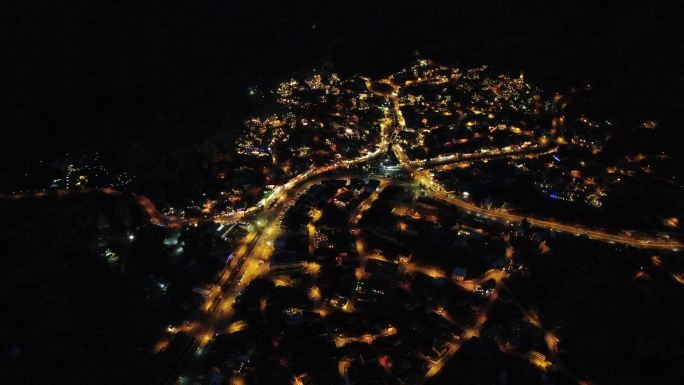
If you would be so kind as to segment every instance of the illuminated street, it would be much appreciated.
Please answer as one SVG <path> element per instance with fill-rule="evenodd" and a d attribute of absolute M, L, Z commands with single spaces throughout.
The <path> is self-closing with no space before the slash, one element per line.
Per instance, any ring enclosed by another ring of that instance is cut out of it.
<path fill-rule="evenodd" d="M 88 346 L 68 350 L 89 368 L 97 362 L 134 368 L 127 371 L 81 372 L 96 384 L 112 381 L 165 385 L 328 384 L 621 384 L 632 375 L 636 383 L 669 383 L 680 370 L 681 346 L 674 335 L 684 288 L 682 225 L 684 188 L 677 174 L 679 157 L 661 138 L 660 123 L 651 118 L 629 128 L 593 104 L 591 85 L 573 86 L 565 91 L 546 90 L 527 73 L 495 70 L 487 66 L 460 68 L 424 58 L 417 50 L 406 66 L 341 72 L 326 63 L 270 80 L 254 79 L 234 107 L 240 114 L 224 114 L 215 134 L 154 156 L 132 145 L 130 162 L 97 152 L 77 151 L 50 162 L 37 161 L 22 177 L 34 180 L 0 192 L 0 204 L 6 213 L 8 251 L 21 240 L 25 252 L 7 257 L 18 273 L 4 291 L 14 329 L 38 330 L 41 339 L 52 338 L 35 325 L 69 323 L 70 329 L 56 333 L 51 345 Z M 38 343 L 32 339 L 3 346 L 8 359 L 30 368 Z M 640 375 L 640 365 L 664 368 Z M 317 33 L 317 22 L 303 27 Z M 159 120 L 172 119 L 158 111 Z"/>
<path fill-rule="evenodd" d="M 392 78 L 375 82 L 367 78 L 364 82 L 368 92 L 384 99 L 390 107 L 383 110 L 380 135 L 375 148 L 360 156 L 311 167 L 276 187 L 270 195 L 238 214 L 185 219 L 189 224 L 208 219 L 223 225 L 251 218 L 256 228 L 246 235 L 235 252 L 234 257 L 219 275 L 221 279 L 208 296 L 203 306 L 206 314 L 191 323 L 202 325 L 192 331 L 191 348 L 182 350 L 188 354 L 166 379 L 171 384 L 203 369 L 193 363 L 189 353 L 211 350 L 215 335 L 231 335 L 250 329 L 245 321 L 236 319 L 233 307 L 237 297 L 258 278 L 272 276 L 276 287 L 291 288 L 300 281 L 292 276 L 296 270 L 282 270 L 270 261 L 283 234 L 283 218 L 312 187 L 324 182 L 367 178 L 379 181 L 378 187 L 349 213 L 347 223 L 353 236 L 354 253 L 358 256 L 358 265 L 354 269 L 354 275 L 358 281 L 356 291 L 361 290 L 359 285 L 372 280 L 371 264 L 395 264 L 409 277 L 418 274 L 437 280 L 448 279 L 449 275 L 442 269 L 424 264 L 409 262 L 404 256 L 394 262 L 381 254 L 381 250 L 371 250 L 364 238 L 364 231 L 360 225 L 365 215 L 388 186 L 407 189 L 418 187 L 421 195 L 454 207 L 470 216 L 511 226 L 518 226 L 524 222 L 532 227 L 575 236 L 585 236 L 592 240 L 647 249 L 678 250 L 682 245 L 679 240 L 607 231 L 511 213 L 505 210 L 484 207 L 450 193 L 434 179 L 431 168 L 447 170 L 451 164 L 463 168 L 481 161 L 504 159 L 529 159 L 557 154 L 563 140 L 544 139 L 543 144 L 529 144 L 483 149 L 477 152 L 444 154 L 425 159 L 410 159 L 403 147 L 408 144 L 400 140 L 399 133 L 410 130 L 403 115 L 400 99 L 402 88 Z M 444 349 L 437 357 L 423 356 L 427 363 L 423 379 L 435 377 L 459 351 L 465 341 L 479 337 L 487 321 L 491 307 L 497 302 L 510 268 L 510 259 L 516 252 L 506 251 L 509 267 L 488 270 L 476 279 L 455 279 L 454 284 L 469 293 L 481 292 L 480 287 L 491 281 L 495 285 L 486 291 L 486 301 L 473 316 L 473 324 L 459 324 L 442 307 L 437 313 L 462 330 L 445 342 Z M 548 357 L 538 352 L 522 353 L 512 352 L 505 346 L 502 351 L 522 357 L 543 371 L 556 370 L 573 379 L 578 380 L 563 364 L 558 354 L 559 338 L 547 331 L 543 337 L 548 351 Z M 307 292 L 314 305 L 313 312 L 327 318 L 331 312 L 357 313 L 365 300 L 338 296 L 328 300 L 319 285 L 313 284 Z M 354 343 L 372 344 L 376 339 L 401 333 L 401 329 L 390 326 L 387 330 L 358 336 L 336 335 L 333 340 L 338 349 Z M 402 169 L 387 177 L 362 165 L 382 159 L 392 153 Z M 307 225 L 308 253 L 314 255 L 318 249 L 318 223 L 324 211 L 314 207 L 313 220 Z M 148 200 L 137 198 L 155 224 L 172 227 L 181 222 L 161 218 Z M 337 372 L 347 381 L 354 362 L 342 357 Z M 303 271 L 315 271 L 313 277 L 319 277 L 321 266 L 313 261 Z M 300 382 L 308 375 L 293 373 L 293 382 Z M 539 319 L 526 315 L 536 327 L 543 330 Z M 436 78 L 425 82 L 449 83 L 450 79 Z M 379 85 L 389 86 L 389 91 L 382 92 L 375 89 Z M 300 308 L 290 308 L 287 314 L 300 314 Z M 407 231 L 405 223 L 400 223 L 400 231 Z M 386 370 L 392 364 L 383 360 Z M 191 371 L 184 374 L 183 365 Z"/>

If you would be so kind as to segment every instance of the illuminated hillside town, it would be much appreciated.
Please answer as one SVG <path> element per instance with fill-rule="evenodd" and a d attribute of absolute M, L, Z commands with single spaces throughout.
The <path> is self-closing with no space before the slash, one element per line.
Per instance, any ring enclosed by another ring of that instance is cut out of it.
<path fill-rule="evenodd" d="M 135 353 L 154 384 L 433 384 L 446 376 L 458 383 L 535 384 L 595 384 L 598 375 L 591 349 L 611 341 L 597 337 L 604 329 L 588 330 L 582 312 L 639 290 L 681 290 L 684 283 L 680 221 L 684 212 L 683 185 L 671 172 L 676 167 L 670 155 L 657 147 L 660 125 L 652 119 L 629 131 L 591 109 L 589 84 L 562 93 L 547 93 L 527 80 L 524 73 L 504 76 L 486 66 L 460 70 L 423 59 L 383 78 L 344 77 L 323 69 L 304 72 L 270 89 L 255 85 L 246 92 L 256 112 L 232 136 L 216 138 L 165 158 L 166 168 L 143 175 L 112 167 L 97 154 L 67 154 L 62 160 L 31 169 L 45 184 L 2 194 L 2 205 L 31 202 L 12 211 L 14 222 L 52 205 L 64 206 L 68 214 L 53 213 L 49 220 L 61 221 L 61 214 L 81 218 L 64 224 L 74 232 L 88 227 L 87 247 L 96 257 L 92 266 L 124 276 L 140 295 L 132 309 L 114 302 L 110 312 L 126 314 L 120 327 L 137 335 Z M 638 341 L 643 350 L 666 351 L 670 360 L 684 357 L 662 340 Z M 136 312 L 152 312 L 140 329 L 135 329 Z M 48 230 L 18 225 L 16 232 L 43 234 Z M 625 145 L 628 136 L 641 138 L 642 148 Z M 667 314 L 647 314 L 652 324 Z M 53 242 L 76 242 L 71 235 Z M 10 347 L 18 356 L 27 346 Z M 99 334 L 111 338 L 105 324 Z"/>

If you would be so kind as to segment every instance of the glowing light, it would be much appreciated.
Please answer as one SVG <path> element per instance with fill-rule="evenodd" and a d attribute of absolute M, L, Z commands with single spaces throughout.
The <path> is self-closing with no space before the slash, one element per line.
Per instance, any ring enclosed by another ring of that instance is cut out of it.
<path fill-rule="evenodd" d="M 678 283 L 684 285 L 684 274 L 678 274 L 672 273 L 672 278 Z"/>
<path fill-rule="evenodd" d="M 347 375 L 349 368 L 351 365 L 351 360 L 347 358 L 342 358 L 338 363 L 338 373 L 343 377 Z"/>
<path fill-rule="evenodd" d="M 560 342 L 559 338 L 550 332 L 546 332 L 544 336 L 545 341 L 548 349 L 555 354 L 558 350 L 558 343 Z"/>
<path fill-rule="evenodd" d="M 538 368 L 542 370 L 542 371 L 546 371 L 552 364 L 551 362 L 547 360 L 546 356 L 541 353 L 534 351 L 533 351 L 529 353 L 528 358 L 529 361 Z"/>
<path fill-rule="evenodd" d="M 167 339 L 163 339 L 156 343 L 154 347 L 153 348 L 153 353 L 159 353 L 167 349 L 170 344 L 170 341 Z"/>
<path fill-rule="evenodd" d="M 679 219 L 675 217 L 669 217 L 671 218 L 666 218 L 663 222 L 665 226 L 672 228 L 678 228 L 679 226 Z"/>
<path fill-rule="evenodd" d="M 321 265 L 315 262 L 308 262 L 306 266 L 306 271 L 308 274 L 315 275 L 319 273 L 321 268 Z"/>
<path fill-rule="evenodd" d="M 232 323 L 228 326 L 227 331 L 230 335 L 231 334 L 244 330 L 248 327 L 248 325 L 245 321 L 239 320 L 241 321 L 236 321 Z"/>
<path fill-rule="evenodd" d="M 316 286 L 312 286 L 309 290 L 309 298 L 314 301 L 320 301 L 321 298 L 321 294 L 320 289 Z"/>

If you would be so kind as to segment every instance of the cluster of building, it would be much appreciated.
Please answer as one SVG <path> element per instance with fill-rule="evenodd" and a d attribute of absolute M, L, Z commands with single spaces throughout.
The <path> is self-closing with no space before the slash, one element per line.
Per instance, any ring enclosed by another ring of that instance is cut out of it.
<path fill-rule="evenodd" d="M 409 187 L 384 187 L 381 181 L 370 179 L 339 179 L 312 185 L 284 215 L 269 263 L 268 273 L 245 288 L 235 302 L 233 321 L 216 339 L 205 358 L 224 379 L 249 383 L 347 383 L 418 383 L 435 367 L 441 367 L 451 349 L 472 333 L 495 288 L 495 275 L 512 265 L 505 252 L 506 246 L 496 231 L 477 218 L 466 219 L 433 200 L 413 193 Z"/>
<path fill-rule="evenodd" d="M 161 213 L 144 195 L 136 198 L 154 223 L 167 226 L 160 252 L 169 266 L 167 275 L 150 276 L 148 292 L 165 300 L 181 298 L 186 309 L 198 307 L 194 322 L 173 327 L 160 352 L 181 334 L 200 342 L 188 344 L 203 358 L 188 371 L 195 384 L 289 383 L 398 384 L 419 383 L 439 373 L 452 356 L 476 337 L 487 336 L 498 352 L 524 359 L 526 368 L 544 376 L 557 363 L 557 338 L 511 295 L 500 295 L 504 277 L 528 275 L 526 259 L 553 252 L 554 231 L 529 227 L 529 222 L 502 215 L 511 212 L 570 223 L 582 222 L 597 227 L 657 229 L 654 224 L 677 228 L 681 186 L 661 174 L 657 166 L 669 160 L 665 153 L 619 153 L 612 144 L 612 122 L 592 119 L 570 107 L 576 95 L 545 96 L 521 76 L 491 75 L 486 67 L 463 71 L 422 60 L 378 82 L 359 76 L 344 79 L 324 71 L 284 82 L 270 93 L 258 93 L 263 102 L 260 113 L 246 121 L 242 131 L 226 143 L 198 148 L 166 160 L 168 174 L 160 176 L 184 202 Z M 96 160 L 63 164 L 64 176 L 54 180 L 52 188 L 73 189 L 100 186 L 100 179 L 125 185 L 130 179 L 124 174 L 113 175 Z M 131 231 L 127 238 L 103 239 L 97 250 L 112 267 L 122 266 L 127 247 L 138 242 Z M 192 284 L 192 300 L 177 295 L 180 286 Z M 641 129 L 652 135 L 658 124 L 648 121 Z M 484 324 L 492 315 L 504 320 L 491 328 Z M 207 276 L 206 285 L 195 285 Z"/>
<path fill-rule="evenodd" d="M 543 136 L 543 112 L 546 108 L 539 90 L 524 81 L 523 76 L 513 78 L 503 75 L 490 75 L 486 67 L 465 71 L 435 65 L 427 61 L 419 61 L 412 66 L 394 75 L 392 80 L 402 85 L 399 97 L 402 113 L 406 121 L 406 127 L 401 133 L 403 147 L 411 158 L 431 158 L 452 153 L 470 153 L 484 149 L 520 146 L 534 142 Z"/>
<path fill-rule="evenodd" d="M 371 151 L 378 142 L 380 130 L 379 121 L 382 117 L 381 105 L 382 101 L 376 96 L 367 93 L 363 79 L 359 77 L 342 80 L 334 74 L 324 74 L 316 73 L 303 80 L 293 79 L 281 84 L 269 97 L 274 99 L 267 116 L 248 119 L 245 132 L 237 145 L 239 153 L 245 155 L 269 157 L 273 165 L 277 165 L 287 174 L 292 175 L 307 169 L 312 164 L 324 164 L 340 159 L 350 159 Z"/>

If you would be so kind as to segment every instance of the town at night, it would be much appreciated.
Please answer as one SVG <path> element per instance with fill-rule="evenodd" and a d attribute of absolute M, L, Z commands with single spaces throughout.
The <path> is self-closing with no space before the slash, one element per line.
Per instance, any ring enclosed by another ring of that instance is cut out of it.
<path fill-rule="evenodd" d="M 0 223 L 0 383 L 14 385 L 65 384 L 238 385 L 493 384 L 664 385 L 684 383 L 684 197 L 681 116 L 684 65 L 675 53 L 683 49 L 681 4 L 659 1 L 630 8 L 621 3 L 525 5 L 521 3 L 444 4 L 380 2 L 337 4 L 230 1 L 178 6 L 156 2 L 109 5 L 76 0 L 67 4 L 4 4 L 1 112 Z"/>

